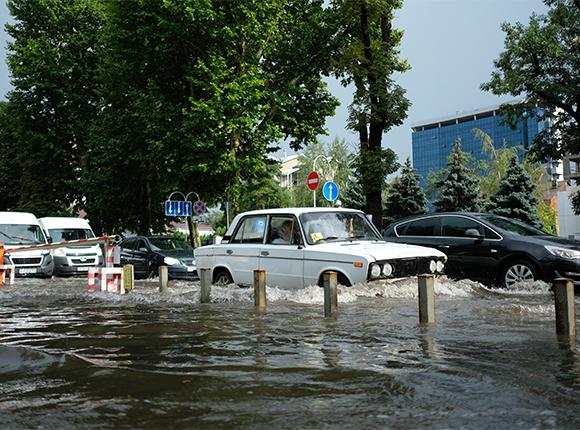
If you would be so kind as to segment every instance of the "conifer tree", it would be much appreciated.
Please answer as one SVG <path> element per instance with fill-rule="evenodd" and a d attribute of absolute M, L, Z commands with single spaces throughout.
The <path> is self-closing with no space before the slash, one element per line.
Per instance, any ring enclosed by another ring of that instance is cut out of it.
<path fill-rule="evenodd" d="M 438 181 L 436 185 L 438 198 L 434 203 L 437 211 L 480 211 L 482 204 L 479 188 L 479 181 L 477 177 L 467 166 L 467 155 L 461 151 L 461 141 L 458 137 L 453 150 L 448 159 L 448 164 L 443 176 L 442 180 Z"/>
<path fill-rule="evenodd" d="M 528 224 L 534 225 L 539 228 L 543 227 L 542 223 L 539 218 L 537 208 L 539 201 L 537 194 L 536 186 L 530 176 L 519 162 L 517 156 L 513 155 L 510 160 L 509 166 L 505 176 L 501 180 L 498 192 L 492 196 L 486 208 L 488 212 L 520 220 Z"/>
<path fill-rule="evenodd" d="M 426 213 L 427 211 L 427 199 L 424 190 L 419 186 L 420 179 L 413 168 L 411 164 L 410 158 L 407 158 L 402 170 L 402 174 L 400 178 L 396 178 L 389 191 L 385 204 L 385 221 L 389 222 L 412 215 Z"/>

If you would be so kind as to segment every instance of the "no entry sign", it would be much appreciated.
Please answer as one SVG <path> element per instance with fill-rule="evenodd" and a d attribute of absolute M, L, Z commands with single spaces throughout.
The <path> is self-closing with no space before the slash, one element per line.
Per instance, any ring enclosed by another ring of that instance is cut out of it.
<path fill-rule="evenodd" d="M 313 191 L 317 189 L 320 181 L 318 173 L 316 171 L 312 171 L 308 176 L 307 181 L 308 188 Z"/>

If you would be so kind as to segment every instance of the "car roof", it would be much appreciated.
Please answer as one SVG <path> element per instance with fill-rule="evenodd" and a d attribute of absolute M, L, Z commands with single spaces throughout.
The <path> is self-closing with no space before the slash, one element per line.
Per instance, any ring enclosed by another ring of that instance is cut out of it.
<path fill-rule="evenodd" d="M 479 212 L 431 212 L 427 213 L 415 215 L 404 218 L 399 219 L 391 222 L 389 226 L 417 219 L 428 217 L 447 215 L 457 215 L 464 216 L 479 217 L 483 215 L 488 215 L 487 213 Z"/>
<path fill-rule="evenodd" d="M 171 238 L 169 239 L 183 240 L 171 235 L 137 235 L 133 236 L 127 236 L 122 240 L 135 239 L 139 239 L 143 238 L 148 239 L 166 239 Z"/>
<path fill-rule="evenodd" d="M 256 210 L 244 212 L 237 215 L 237 216 L 256 215 L 279 214 L 290 214 L 299 215 L 303 213 L 324 212 L 340 212 L 361 213 L 363 212 L 355 209 L 343 208 L 334 208 L 324 207 L 320 208 L 308 207 L 293 207 L 291 208 L 279 208 Z"/>

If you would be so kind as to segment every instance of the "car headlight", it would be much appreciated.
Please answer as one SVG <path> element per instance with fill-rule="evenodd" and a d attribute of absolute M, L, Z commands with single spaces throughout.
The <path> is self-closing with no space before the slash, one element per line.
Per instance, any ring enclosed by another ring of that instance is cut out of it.
<path fill-rule="evenodd" d="M 431 260 L 429 264 L 429 269 L 431 273 L 433 273 L 435 272 L 437 268 L 437 264 L 435 260 Z"/>
<path fill-rule="evenodd" d="M 566 248 L 562 248 L 553 246 L 545 246 L 546 250 L 551 253 L 551 254 L 562 258 L 569 259 L 580 259 L 580 251 L 575 250 Z"/>
<path fill-rule="evenodd" d="M 371 276 L 372 278 L 376 278 L 380 277 L 381 273 L 381 269 L 380 265 L 376 264 L 372 264 L 371 267 L 371 272 L 370 270 Z"/>
<path fill-rule="evenodd" d="M 444 267 L 444 263 L 441 261 L 437 261 L 436 266 L 437 273 L 438 272 L 443 272 Z"/>
<path fill-rule="evenodd" d="M 164 263 L 167 265 L 171 266 L 172 265 L 179 265 L 180 263 L 180 261 L 178 259 L 170 257 L 165 257 L 164 259 Z"/>
<path fill-rule="evenodd" d="M 391 264 L 387 263 L 385 263 L 382 270 L 382 274 L 387 277 L 391 276 L 393 272 L 393 268 Z"/>

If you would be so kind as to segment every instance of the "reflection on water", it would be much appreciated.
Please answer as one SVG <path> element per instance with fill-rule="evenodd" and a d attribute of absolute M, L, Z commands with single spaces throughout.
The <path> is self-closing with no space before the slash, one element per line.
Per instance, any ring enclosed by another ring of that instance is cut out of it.
<path fill-rule="evenodd" d="M 324 318 L 322 288 L 312 287 L 293 292 L 267 288 L 268 308 L 262 312 L 255 311 L 251 289 L 212 288 L 212 304 L 199 304 L 199 284 L 175 282 L 169 290 L 159 294 L 156 282 L 138 282 L 135 291 L 125 296 L 86 292 L 83 279 L 18 280 L 16 286 L 0 288 L 0 428 L 268 428 L 578 428 L 580 424 L 580 354 L 575 339 L 559 339 L 555 334 L 553 300 L 546 284 L 521 285 L 511 290 L 489 290 L 474 282 L 439 280 L 436 284 L 436 325 L 419 326 L 416 281 L 404 281 L 382 286 L 359 285 L 340 289 L 338 317 Z"/>

